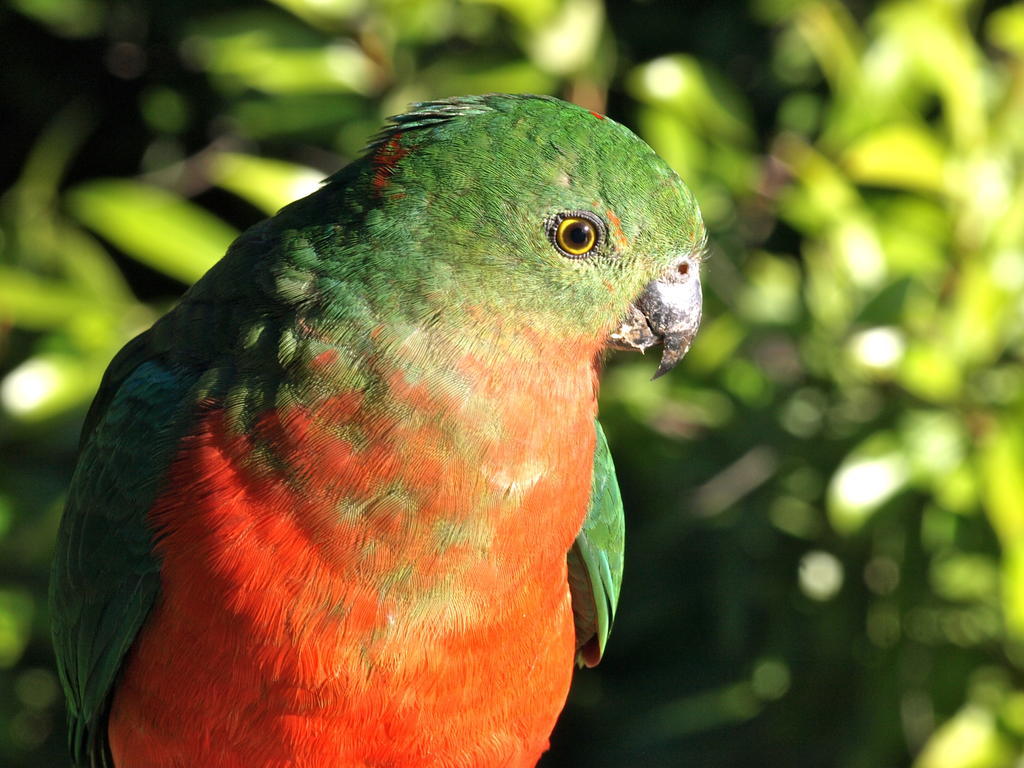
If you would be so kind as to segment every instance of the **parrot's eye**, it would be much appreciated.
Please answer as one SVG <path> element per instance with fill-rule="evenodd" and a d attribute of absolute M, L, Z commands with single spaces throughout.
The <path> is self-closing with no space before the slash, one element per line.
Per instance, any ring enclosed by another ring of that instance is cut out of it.
<path fill-rule="evenodd" d="M 579 211 L 558 214 L 549 221 L 548 232 L 553 244 L 562 255 L 572 259 L 582 258 L 596 251 L 603 241 L 604 225 L 600 219 L 588 212 Z"/>

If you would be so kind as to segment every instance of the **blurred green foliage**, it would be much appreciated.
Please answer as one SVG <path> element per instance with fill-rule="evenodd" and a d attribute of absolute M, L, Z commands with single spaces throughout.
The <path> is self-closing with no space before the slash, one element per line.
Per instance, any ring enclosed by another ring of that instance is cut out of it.
<path fill-rule="evenodd" d="M 66 766 L 60 691 L 52 666 L 45 598 L 48 562 L 81 419 L 110 356 L 218 258 L 235 233 L 305 192 L 357 153 L 384 117 L 415 100 L 492 90 L 552 93 L 608 113 L 646 137 L 696 191 L 711 231 L 705 326 L 678 372 L 651 383 L 652 361 L 616 357 L 606 373 L 601 409 L 629 507 L 627 569 L 618 622 L 602 667 L 581 673 L 544 765 L 998 768 L 1022 765 L 1024 723 L 1024 5 L 950 0 L 705 2 L 565 0 L 183 0 L 10 0 L 0 14 L 5 122 L 0 230 L 0 764 L 12 766 Z"/>

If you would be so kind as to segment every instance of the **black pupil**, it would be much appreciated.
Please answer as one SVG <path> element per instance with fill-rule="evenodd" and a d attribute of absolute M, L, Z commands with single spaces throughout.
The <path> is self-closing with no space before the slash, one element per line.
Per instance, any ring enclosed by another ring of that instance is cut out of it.
<path fill-rule="evenodd" d="M 571 244 L 575 246 L 582 247 L 589 243 L 591 234 L 591 226 L 587 223 L 580 222 L 571 226 L 568 232 L 568 239 Z"/>

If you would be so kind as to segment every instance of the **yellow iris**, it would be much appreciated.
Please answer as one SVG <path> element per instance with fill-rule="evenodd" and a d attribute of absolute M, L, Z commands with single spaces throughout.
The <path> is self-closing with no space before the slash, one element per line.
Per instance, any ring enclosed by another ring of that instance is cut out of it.
<path fill-rule="evenodd" d="M 558 223 L 555 235 L 556 242 L 559 248 L 573 256 L 582 256 L 594 249 L 598 238 L 597 232 L 592 222 L 585 218 L 579 217 L 567 217 Z"/>

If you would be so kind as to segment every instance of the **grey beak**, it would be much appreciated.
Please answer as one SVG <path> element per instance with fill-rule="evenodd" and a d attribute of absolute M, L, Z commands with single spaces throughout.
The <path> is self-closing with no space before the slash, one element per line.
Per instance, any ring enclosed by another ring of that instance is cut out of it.
<path fill-rule="evenodd" d="M 698 330 L 701 318 L 702 300 L 698 260 L 691 254 L 677 260 L 662 276 L 648 284 L 631 306 L 617 329 L 610 334 L 608 344 L 619 349 L 637 349 L 641 352 L 661 342 L 663 349 L 660 364 L 653 378 L 658 378 L 674 368 L 689 349 Z"/>

